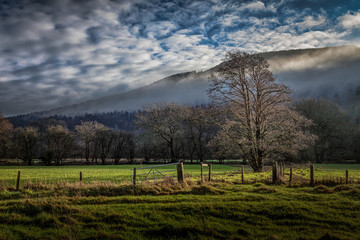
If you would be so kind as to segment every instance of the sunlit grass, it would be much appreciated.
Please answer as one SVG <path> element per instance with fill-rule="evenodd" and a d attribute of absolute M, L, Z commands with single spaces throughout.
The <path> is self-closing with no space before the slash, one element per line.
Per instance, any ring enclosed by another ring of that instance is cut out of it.
<path fill-rule="evenodd" d="M 8 166 L 0 168 L 0 185 L 4 188 L 15 186 L 18 171 L 21 171 L 21 178 L 20 185 L 30 184 L 53 184 L 61 182 L 75 183 L 79 181 L 81 171 L 83 178 L 82 183 L 103 182 L 110 182 L 120 184 L 131 182 L 131 170 L 136 167 L 137 169 L 137 174 L 142 174 L 149 180 L 162 176 L 156 171 L 149 174 L 150 169 L 148 168 L 141 170 L 140 167 L 148 167 L 153 165 L 138 165 L 107 165 L 103 166 L 99 165 L 95 166 L 28 166 Z M 340 183 L 345 183 L 345 170 L 349 170 L 349 182 L 360 182 L 360 165 L 354 164 L 316 164 L 314 173 L 316 182 L 329 181 Z M 214 181 L 241 182 L 241 170 L 240 165 L 236 166 L 212 164 L 212 178 Z M 265 171 L 255 174 L 249 166 L 245 166 L 244 179 L 245 183 L 265 182 L 271 182 L 271 167 L 265 167 Z M 310 174 L 310 169 L 308 165 L 293 165 L 293 185 L 300 185 L 309 182 Z M 194 181 L 200 181 L 200 164 L 184 164 L 185 177 Z M 160 171 L 176 170 L 176 165 L 156 168 Z M 285 169 L 285 184 L 289 179 L 289 165 Z M 205 181 L 208 177 L 209 167 L 204 167 L 203 172 Z M 161 173 L 167 175 L 176 179 L 176 171 Z M 139 184 L 141 180 L 139 175 L 138 180 Z"/>

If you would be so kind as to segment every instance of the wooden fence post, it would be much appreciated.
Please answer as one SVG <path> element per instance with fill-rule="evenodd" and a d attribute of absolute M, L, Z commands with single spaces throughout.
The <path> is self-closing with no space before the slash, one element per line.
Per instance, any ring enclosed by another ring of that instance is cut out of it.
<path fill-rule="evenodd" d="M 82 183 L 83 176 L 81 170 L 80 173 L 80 183 Z"/>
<path fill-rule="evenodd" d="M 292 177 L 293 179 L 292 172 L 292 168 L 290 165 L 290 170 L 289 183 L 290 188 L 292 184 Z"/>
<path fill-rule="evenodd" d="M 314 166 L 312 163 L 310 166 L 310 185 L 313 186 L 314 186 Z"/>
<path fill-rule="evenodd" d="M 273 184 L 277 183 L 278 181 L 279 174 L 278 167 L 278 163 L 275 161 L 273 165 L 272 174 L 272 180 Z"/>
<path fill-rule="evenodd" d="M 211 174 L 212 168 L 212 164 L 209 163 L 208 167 L 209 165 L 209 176 L 208 180 L 210 183 L 211 179 Z"/>
<path fill-rule="evenodd" d="M 18 172 L 16 184 L 16 191 L 19 191 L 20 180 L 20 176 L 21 172 L 19 170 Z"/>
<path fill-rule="evenodd" d="M 133 180 L 132 178 L 133 182 L 134 187 L 136 184 L 136 168 L 134 168 L 133 171 Z"/>
<path fill-rule="evenodd" d="M 348 170 L 346 170 L 346 184 L 348 184 L 349 174 L 348 175 Z"/>
<path fill-rule="evenodd" d="M 183 166 L 183 162 L 181 162 L 177 165 L 177 169 L 178 181 L 179 183 L 183 183 L 184 181 L 184 175 Z"/>
<path fill-rule="evenodd" d="M 241 179 L 243 185 L 244 183 L 244 167 L 242 164 L 241 169 Z"/>

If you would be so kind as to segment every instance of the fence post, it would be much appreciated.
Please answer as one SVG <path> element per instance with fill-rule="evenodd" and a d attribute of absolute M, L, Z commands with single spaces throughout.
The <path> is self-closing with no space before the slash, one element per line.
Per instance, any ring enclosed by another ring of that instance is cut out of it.
<path fill-rule="evenodd" d="M 209 178 L 208 180 L 210 183 L 211 179 L 211 174 L 212 168 L 212 164 L 209 163 L 208 167 L 209 165 Z"/>
<path fill-rule="evenodd" d="M 183 183 L 184 181 L 184 175 L 183 166 L 183 162 L 181 162 L 177 165 L 177 169 L 178 181 L 179 183 Z"/>
<path fill-rule="evenodd" d="M 272 180 L 273 184 L 277 183 L 278 181 L 279 174 L 278 169 L 278 163 L 275 161 L 273 165 L 272 174 Z"/>
<path fill-rule="evenodd" d="M 20 177 L 21 172 L 19 170 L 18 172 L 16 184 L 16 191 L 19 191 Z"/>
<path fill-rule="evenodd" d="M 243 185 L 244 183 L 244 167 L 242 164 L 241 169 L 241 179 Z"/>
<path fill-rule="evenodd" d="M 200 165 L 201 163 L 201 182 L 204 182 L 203 173 L 203 164 L 201 161 Z"/>
<path fill-rule="evenodd" d="M 80 183 L 82 183 L 83 176 L 81 170 L 80 173 Z"/>
<path fill-rule="evenodd" d="M 134 168 L 133 171 L 133 180 L 132 178 L 133 182 L 134 187 L 136 184 L 136 168 Z"/>
<path fill-rule="evenodd" d="M 346 184 L 348 184 L 348 179 L 349 177 L 348 170 L 346 170 Z"/>
<path fill-rule="evenodd" d="M 293 179 L 292 172 L 292 166 L 290 166 L 290 173 L 289 180 L 289 184 L 290 188 L 292 184 L 292 177 Z"/>
<path fill-rule="evenodd" d="M 314 166 L 312 163 L 310 166 L 310 185 L 313 186 L 314 186 Z"/>

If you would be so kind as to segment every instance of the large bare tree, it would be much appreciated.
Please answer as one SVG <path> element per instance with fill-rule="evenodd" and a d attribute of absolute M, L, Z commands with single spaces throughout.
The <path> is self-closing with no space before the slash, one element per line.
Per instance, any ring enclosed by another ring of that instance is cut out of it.
<path fill-rule="evenodd" d="M 284 85 L 275 81 L 273 74 L 269 69 L 269 64 L 261 56 L 238 51 L 226 53 L 225 61 L 210 78 L 211 85 L 209 91 L 209 95 L 215 103 L 221 105 L 222 113 L 227 118 L 218 125 L 222 128 L 222 134 L 235 143 L 241 151 L 243 156 L 249 163 L 254 171 L 262 171 L 265 160 L 271 157 L 276 157 L 290 155 L 305 147 L 312 137 L 303 131 L 311 122 L 294 111 L 289 105 L 291 101 L 289 96 L 290 90 Z"/>

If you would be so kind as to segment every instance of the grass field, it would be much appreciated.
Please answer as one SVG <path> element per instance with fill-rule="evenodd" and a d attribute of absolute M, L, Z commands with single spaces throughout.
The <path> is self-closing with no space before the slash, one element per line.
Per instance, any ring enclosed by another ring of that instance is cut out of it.
<path fill-rule="evenodd" d="M 0 184 L 2 189 L 9 187 L 14 186 L 17 176 L 17 172 L 21 170 L 21 185 L 31 183 L 54 184 L 52 183 L 66 182 L 73 183 L 79 181 L 80 172 L 82 172 L 83 178 L 83 183 L 90 183 L 96 181 L 118 183 L 131 183 L 131 169 L 135 168 L 140 168 L 140 165 L 124 165 L 86 166 L 82 165 L 80 166 L 12 166 L 0 167 Z M 349 170 L 350 179 L 356 182 L 360 181 L 360 164 L 315 164 L 315 179 L 320 180 L 327 179 L 337 181 L 344 181 L 345 177 L 345 170 Z M 240 168 L 228 165 L 213 164 L 212 169 L 213 179 L 223 179 L 227 181 L 238 181 L 241 179 L 240 172 Z M 253 173 L 250 167 L 246 165 L 245 170 L 245 181 L 252 183 L 270 181 L 271 177 L 270 167 L 266 167 L 266 171 L 259 173 Z M 185 176 L 194 180 L 200 180 L 200 165 L 196 164 L 192 165 L 185 163 L 184 168 Z M 294 181 L 308 181 L 310 173 L 309 168 L 304 166 L 294 166 Z M 159 171 L 175 170 L 177 166 L 159 167 Z M 146 174 L 150 169 L 138 170 L 138 174 Z M 167 174 L 176 179 L 176 172 L 168 172 Z M 285 177 L 288 178 L 289 172 L 288 167 L 285 172 Z M 204 174 L 208 174 L 208 168 L 204 167 Z M 143 167 L 148 167 L 148 165 L 143 165 Z M 152 174 L 148 177 L 151 178 Z"/>
<path fill-rule="evenodd" d="M 80 171 L 83 175 L 83 183 L 89 183 L 95 181 L 107 181 L 117 183 L 122 183 L 131 182 L 131 170 L 135 167 L 140 168 L 140 165 L 125 165 L 85 166 L 31 166 L 30 167 L 24 166 L 16 166 L 0 167 L 0 183 L 7 186 L 14 185 L 17 177 L 17 172 L 21 170 L 21 182 L 22 184 L 30 182 L 35 183 L 39 182 L 44 183 L 71 182 L 79 181 Z M 212 169 L 212 173 L 217 174 L 238 170 L 239 168 L 225 165 L 213 165 Z M 200 176 L 200 165 L 184 165 L 184 173 L 189 176 Z M 168 167 L 161 167 L 160 170 L 176 170 L 176 166 L 170 166 Z M 149 169 L 138 170 L 138 173 L 146 173 Z M 172 172 L 169 175 L 176 178 L 176 172 Z M 143 165 L 143 167 L 147 167 L 147 165 Z"/>
<path fill-rule="evenodd" d="M 271 172 L 253 173 L 247 167 L 245 174 L 246 184 L 241 184 L 239 169 L 231 166 L 213 165 L 214 180 L 210 183 L 199 182 L 200 170 L 199 165 L 184 165 L 184 171 L 187 176 L 185 184 L 180 185 L 170 177 L 156 183 L 146 182 L 135 187 L 130 184 L 130 171 L 135 165 L 112 166 L 20 167 L 0 167 L 0 178 L 3 184 L 0 192 L 0 239 L 360 239 L 360 181 L 360 165 L 315 165 L 315 177 L 338 180 L 345 176 L 345 170 L 349 170 L 350 176 L 355 182 L 351 184 L 317 185 L 313 187 L 298 184 L 294 187 L 252 182 L 270 177 Z M 307 165 L 306 168 L 294 167 L 294 172 L 306 180 L 309 173 Z M 13 190 L 18 169 L 23 176 L 20 191 Z M 83 185 L 78 182 L 79 171 L 84 173 Z"/>

